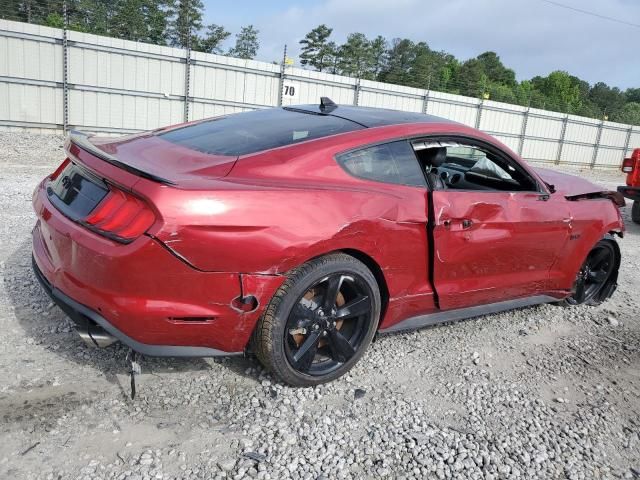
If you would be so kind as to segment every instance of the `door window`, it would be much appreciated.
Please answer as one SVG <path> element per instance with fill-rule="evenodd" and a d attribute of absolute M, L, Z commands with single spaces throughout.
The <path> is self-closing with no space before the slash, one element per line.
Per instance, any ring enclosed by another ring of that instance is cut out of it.
<path fill-rule="evenodd" d="M 451 189 L 487 191 L 538 191 L 537 183 L 527 172 L 505 156 L 499 155 L 479 145 L 454 142 L 434 141 L 413 142 L 414 148 L 431 186 L 435 190 Z"/>

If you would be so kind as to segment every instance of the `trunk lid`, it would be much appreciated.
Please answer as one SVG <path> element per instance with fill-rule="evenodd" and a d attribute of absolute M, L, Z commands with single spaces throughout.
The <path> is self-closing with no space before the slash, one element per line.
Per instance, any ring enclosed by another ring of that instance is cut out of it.
<path fill-rule="evenodd" d="M 116 138 L 98 137 L 89 136 L 81 132 L 73 131 L 69 137 L 71 147 L 75 146 L 117 167 L 141 177 L 165 184 L 181 186 L 200 185 L 207 180 L 217 179 L 226 176 L 232 169 L 237 157 L 233 156 L 215 155 L 205 153 L 194 150 L 166 141 L 152 133 L 148 133 Z"/>

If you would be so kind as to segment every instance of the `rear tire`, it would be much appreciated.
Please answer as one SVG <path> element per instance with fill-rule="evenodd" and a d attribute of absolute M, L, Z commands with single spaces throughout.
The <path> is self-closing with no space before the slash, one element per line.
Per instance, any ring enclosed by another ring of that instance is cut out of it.
<path fill-rule="evenodd" d="M 633 222 L 639 224 L 640 224 L 640 200 L 635 200 L 633 203 L 631 211 L 631 217 Z"/>
<path fill-rule="evenodd" d="M 361 358 L 376 332 L 381 309 L 380 293 L 375 277 L 363 263 L 346 254 L 337 253 L 315 259 L 291 271 L 288 278 L 275 294 L 257 325 L 253 340 L 255 353 L 260 362 L 278 378 L 292 386 L 312 386 L 331 381 L 345 374 Z"/>
<path fill-rule="evenodd" d="M 599 305 L 610 297 L 617 287 L 617 280 L 620 261 L 620 254 L 614 239 L 609 235 L 604 239 L 599 241 L 589 253 L 577 275 L 573 290 L 573 294 L 561 303 L 565 306 L 583 305 L 595 306 Z"/>

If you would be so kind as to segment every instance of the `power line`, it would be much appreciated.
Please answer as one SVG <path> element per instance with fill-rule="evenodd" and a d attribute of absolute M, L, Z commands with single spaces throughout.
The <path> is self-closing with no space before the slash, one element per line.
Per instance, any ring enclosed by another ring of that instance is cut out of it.
<path fill-rule="evenodd" d="M 552 5 L 570 10 L 588 15 L 607 20 L 615 22 L 629 26 L 640 28 L 640 24 L 629 22 L 615 18 L 582 9 L 563 4 L 552 0 L 539 0 Z"/>

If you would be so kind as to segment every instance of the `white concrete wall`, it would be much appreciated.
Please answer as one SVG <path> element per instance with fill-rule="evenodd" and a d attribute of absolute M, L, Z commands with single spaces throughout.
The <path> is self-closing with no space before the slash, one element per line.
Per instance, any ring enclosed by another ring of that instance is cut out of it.
<path fill-rule="evenodd" d="M 153 129 L 161 126 L 253 109 L 277 106 L 281 97 L 282 105 L 318 103 L 320 96 L 327 96 L 337 103 L 429 113 L 476 127 L 494 136 L 529 161 L 613 168 L 618 168 L 623 158 L 635 147 L 640 147 L 640 128 L 631 126 L 457 95 L 346 77 L 287 66 L 282 79 L 279 65 L 192 51 L 187 71 L 187 51 L 70 31 L 67 35 L 67 126 L 94 132 L 117 134 Z M 0 129 L 27 129 L 40 132 L 62 132 L 64 124 L 64 55 L 62 30 L 10 21 L 0 20 Z"/>

